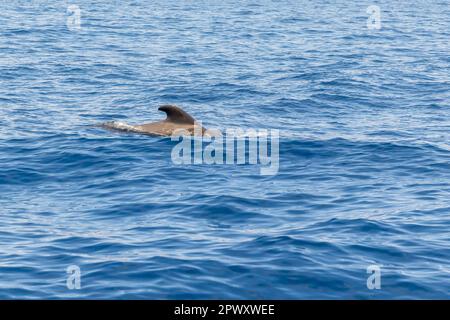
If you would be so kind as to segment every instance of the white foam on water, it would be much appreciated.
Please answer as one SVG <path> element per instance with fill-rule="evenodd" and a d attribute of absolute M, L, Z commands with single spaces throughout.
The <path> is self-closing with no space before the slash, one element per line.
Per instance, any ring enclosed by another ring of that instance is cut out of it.
<path fill-rule="evenodd" d="M 111 129 L 125 131 L 142 132 L 142 130 L 135 126 L 127 124 L 127 123 L 119 121 L 110 121 L 112 122 L 107 122 L 101 125 L 104 127 Z"/>

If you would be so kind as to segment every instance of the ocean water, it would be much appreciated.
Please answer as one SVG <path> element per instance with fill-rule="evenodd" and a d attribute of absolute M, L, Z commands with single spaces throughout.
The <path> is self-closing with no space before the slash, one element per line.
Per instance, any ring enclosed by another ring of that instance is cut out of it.
<path fill-rule="evenodd" d="M 0 298 L 99 299 L 409 299 L 450 298 L 450 7 L 448 1 L 244 1 L 23 1 L 13 0 L 0 2 Z M 279 173 L 269 176 L 261 175 L 258 164 L 175 165 L 170 158 L 174 140 L 107 131 L 95 125 L 112 120 L 135 124 L 163 119 L 156 107 L 169 103 L 179 105 L 209 128 L 279 129 Z M 369 27 L 367 8 L 374 4 L 380 9 L 380 29 Z M 66 272 L 72 265 L 80 269 L 80 289 L 71 287 L 73 274 Z M 368 289 L 369 277 L 379 275 L 380 288 Z"/>

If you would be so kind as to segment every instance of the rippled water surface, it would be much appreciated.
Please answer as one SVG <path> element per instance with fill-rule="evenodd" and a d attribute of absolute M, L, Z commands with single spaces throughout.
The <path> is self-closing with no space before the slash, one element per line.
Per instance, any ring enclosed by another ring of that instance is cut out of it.
<path fill-rule="evenodd" d="M 116 298 L 159 299 L 174 298 L 325 299 L 348 298 L 450 298 L 450 14 L 448 1 L 333 1 L 142 1 L 11 1 L 0 3 L 0 298 Z M 175 143 L 167 139 L 106 131 L 94 125 L 110 120 L 138 123 L 163 119 L 156 106 L 167 103 L 180 105 L 208 127 L 280 129 L 280 167 L 277 176 L 261 176 L 258 165 L 173 165 L 170 155 Z M 368 29 L 366 8 L 374 3 L 381 8 L 381 29 Z M 81 290 L 68 289 L 66 268 L 76 264 L 81 270 Z M 370 264 L 381 267 L 381 289 L 368 290 L 366 283 Z M 80 29 L 74 28 L 68 6 L 75 4 L 80 8 Z"/>

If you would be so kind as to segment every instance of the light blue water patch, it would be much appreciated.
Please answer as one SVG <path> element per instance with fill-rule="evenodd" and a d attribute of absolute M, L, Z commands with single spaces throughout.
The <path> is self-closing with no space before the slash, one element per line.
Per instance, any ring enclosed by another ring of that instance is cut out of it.
<path fill-rule="evenodd" d="M 450 284 L 450 59 L 448 1 L 375 1 L 247 1 L 95 1 L 12 1 L 0 3 L 0 298 L 198 299 L 202 298 L 307 299 L 449 298 Z M 279 172 L 274 176 L 262 176 L 258 165 L 175 165 L 171 159 L 174 140 L 107 131 L 94 125 L 108 121 L 136 124 L 163 119 L 156 106 L 169 103 L 178 104 L 209 128 L 280 129 Z M 367 268 L 375 265 L 381 269 L 381 289 L 369 289 Z M 67 267 L 77 265 L 81 273 L 80 289 L 67 287 Z M 367 8 L 375 3 L 380 9 L 380 29 L 369 29 Z"/>

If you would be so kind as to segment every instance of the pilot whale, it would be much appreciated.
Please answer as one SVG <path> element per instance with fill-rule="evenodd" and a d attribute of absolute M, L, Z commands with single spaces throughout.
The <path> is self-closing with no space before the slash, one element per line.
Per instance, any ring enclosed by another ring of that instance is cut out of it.
<path fill-rule="evenodd" d="M 126 123 L 118 121 L 114 121 L 103 123 L 101 127 L 112 130 L 132 132 L 156 136 L 170 136 L 177 130 L 185 129 L 188 135 L 202 135 L 205 133 L 206 129 L 201 126 L 192 116 L 180 108 L 174 105 L 162 105 L 157 110 L 165 112 L 167 116 L 165 120 L 149 123 L 137 125 L 130 125 Z"/>

